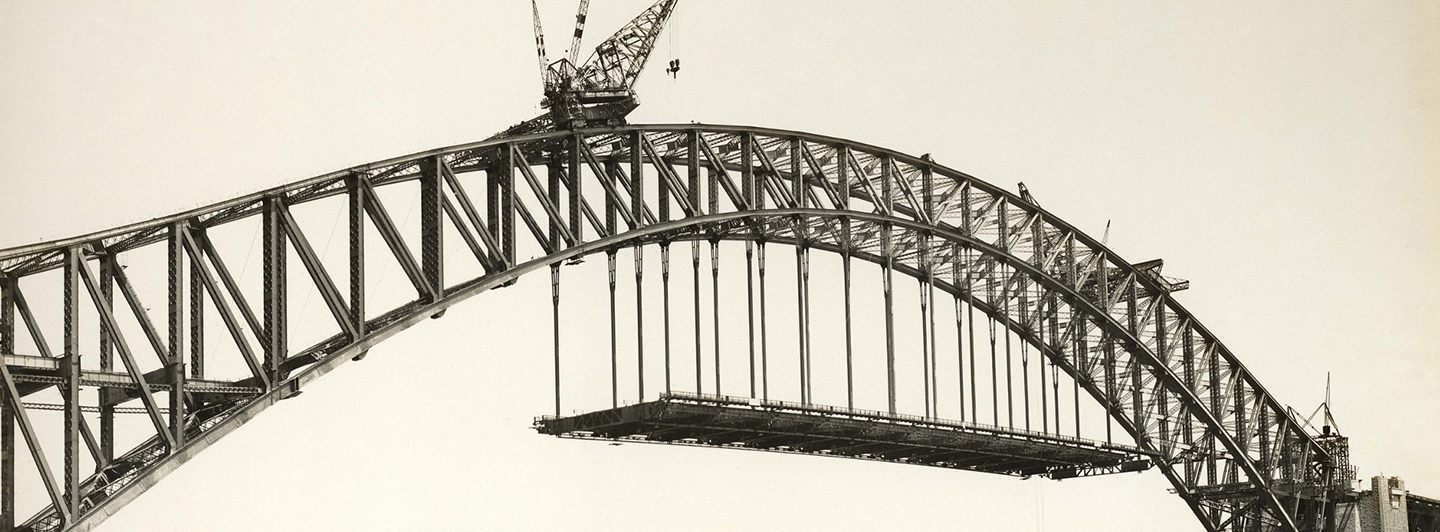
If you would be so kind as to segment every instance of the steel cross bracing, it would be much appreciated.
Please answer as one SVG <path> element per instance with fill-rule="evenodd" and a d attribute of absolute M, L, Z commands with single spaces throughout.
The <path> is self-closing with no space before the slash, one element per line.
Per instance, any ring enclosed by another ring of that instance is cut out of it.
<path fill-rule="evenodd" d="M 618 127 L 503 137 L 359 166 L 176 215 L 79 237 L 1 251 L 5 410 L 38 463 L 47 463 L 37 430 L 22 407 L 25 395 L 58 386 L 64 402 L 63 479 L 40 469 L 52 505 L 16 526 L 28 530 L 88 530 L 192 456 L 266 408 L 390 336 L 476 294 L 588 254 L 684 240 L 769 242 L 842 253 L 914 277 L 988 315 L 1076 380 L 1156 463 L 1207 530 L 1319 530 L 1339 477 L 1325 451 L 1224 345 L 1174 300 L 1157 277 L 1137 268 L 1095 240 L 1021 197 L 929 160 L 837 138 L 760 128 L 692 124 Z M 264 301 L 249 301 L 206 232 L 251 217 L 260 218 Z M 290 210 L 326 198 L 343 198 L 347 215 L 349 273 L 339 277 L 328 270 Z M 287 247 L 316 289 L 338 332 L 313 346 L 290 346 L 287 324 Z M 58 297 L 68 316 L 89 307 L 101 315 L 101 359 L 79 352 L 79 326 L 67 319 L 63 346 L 47 347 L 25 298 Z M 162 243 L 166 249 L 166 324 L 153 323 L 116 257 Z M 203 333 L 205 305 L 213 306 L 250 374 L 224 383 L 206 380 L 206 353 L 192 340 Z M 367 309 L 365 256 L 376 253 L 393 256 L 415 296 L 394 309 Z M 154 436 L 124 453 L 114 450 L 108 410 L 138 398 L 154 428 Z M 377 189 L 418 182 L 421 235 L 418 252 L 406 241 Z M 445 229 L 461 238 L 483 275 L 460 279 L 444 271 Z M 99 435 L 81 414 L 80 388 L 104 389 Z M 36 273 L 61 270 L 64 290 L 41 293 L 27 289 Z M 14 330 L 23 324 L 31 333 L 39 358 L 17 354 Z M 124 338 L 115 320 L 120 313 L 135 317 L 145 338 Z M 483 174 L 484 188 L 466 189 L 458 175 Z M 522 261 L 516 248 L 539 247 L 542 256 Z M 12 422 L 6 422 L 5 448 L 14 457 Z M 142 372 L 145 356 L 159 359 L 160 369 Z M 366 224 L 381 236 L 381 242 L 366 241 Z M 97 470 L 80 471 L 86 453 Z M 138 390 L 166 391 L 162 401 Z"/>

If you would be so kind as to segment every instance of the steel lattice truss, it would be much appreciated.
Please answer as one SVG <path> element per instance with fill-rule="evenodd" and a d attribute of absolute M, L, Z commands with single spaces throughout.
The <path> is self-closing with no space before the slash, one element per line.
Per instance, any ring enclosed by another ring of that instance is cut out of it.
<path fill-rule="evenodd" d="M 1122 259 L 1097 241 L 1019 196 L 928 160 L 837 138 L 748 127 L 681 125 L 562 131 L 488 140 L 356 167 L 184 213 L 100 233 L 2 251 L 5 403 L 39 463 L 46 463 L 20 398 L 58 385 L 65 400 L 64 476 L 57 479 L 40 469 L 53 505 L 20 526 L 32 530 L 88 530 L 192 456 L 264 409 L 390 336 L 473 295 L 586 254 L 677 240 L 756 240 L 833 251 L 928 281 L 999 321 L 1076 379 L 1155 462 L 1208 530 L 1320 530 L 1328 494 L 1345 482 L 1329 454 L 1223 345 L 1171 296 L 1163 279 Z M 63 271 L 66 332 L 62 348 L 38 344 L 39 357 L 15 355 L 14 327 L 36 329 L 19 280 L 56 268 Z M 341 332 L 314 346 L 289 346 L 286 324 L 286 247 L 292 247 Z M 330 274 L 290 213 L 291 207 L 331 197 L 348 204 L 350 276 Z M 249 217 L 261 218 L 265 300 L 248 302 L 206 232 Z M 198 328 L 205 296 L 214 304 L 251 374 L 233 382 L 205 380 L 203 356 L 184 357 L 187 326 Z M 126 453 L 110 450 L 105 427 L 96 436 L 81 417 L 80 389 L 106 389 L 101 421 L 134 398 L 154 425 L 155 436 Z M 167 247 L 167 323 L 151 323 L 115 257 L 151 245 Z M 375 252 L 393 256 L 416 291 L 413 301 L 381 313 L 366 311 L 364 257 Z M 421 236 L 418 254 L 407 245 L 376 189 L 418 181 Z M 79 365 L 77 312 L 92 305 L 102 317 L 102 368 Z M 446 227 L 459 234 L 484 275 L 463 280 L 445 276 L 442 239 Z M 145 339 L 123 339 L 114 323 L 122 309 L 137 315 Z M 160 357 L 162 369 L 144 372 L 133 351 L 143 342 Z M 539 245 L 545 256 L 520 262 L 515 251 L 520 243 Z M 483 172 L 484 190 L 466 190 L 457 175 Z M 87 447 L 99 469 L 86 477 L 78 464 Z M 367 223 L 383 237 L 378 246 L 364 238 Z"/>

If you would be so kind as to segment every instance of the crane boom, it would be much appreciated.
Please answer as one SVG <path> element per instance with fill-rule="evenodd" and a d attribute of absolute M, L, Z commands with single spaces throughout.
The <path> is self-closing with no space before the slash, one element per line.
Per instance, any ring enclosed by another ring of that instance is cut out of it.
<path fill-rule="evenodd" d="M 538 60 L 542 79 L 548 86 L 549 82 L 547 73 L 548 71 L 548 62 L 545 51 L 543 33 L 538 7 L 535 0 L 532 0 L 533 29 L 535 37 Z"/>
<path fill-rule="evenodd" d="M 632 87 L 652 52 L 658 37 L 671 15 L 678 0 L 660 0 L 641 13 L 604 42 L 597 46 L 593 54 L 579 69 L 578 75 L 582 88 L 591 89 L 627 90 Z"/>
<path fill-rule="evenodd" d="M 576 23 L 571 45 L 569 51 L 568 59 L 573 65 L 578 60 L 579 50 L 588 10 L 589 0 L 581 0 L 576 18 Z"/>

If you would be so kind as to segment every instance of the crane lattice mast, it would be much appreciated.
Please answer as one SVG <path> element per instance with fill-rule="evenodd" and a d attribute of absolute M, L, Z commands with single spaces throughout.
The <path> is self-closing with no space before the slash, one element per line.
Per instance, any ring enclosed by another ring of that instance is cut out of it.
<path fill-rule="evenodd" d="M 679 0 L 658 0 L 594 49 L 590 57 L 582 64 L 576 64 L 589 4 L 589 0 L 582 0 L 576 18 L 575 30 L 567 57 L 551 63 L 546 60 L 543 32 L 536 3 L 532 0 L 537 55 L 542 66 L 544 97 L 541 104 L 549 112 L 503 131 L 500 137 L 550 130 L 625 124 L 624 117 L 640 104 L 633 87 L 654 49 L 659 36 Z"/>

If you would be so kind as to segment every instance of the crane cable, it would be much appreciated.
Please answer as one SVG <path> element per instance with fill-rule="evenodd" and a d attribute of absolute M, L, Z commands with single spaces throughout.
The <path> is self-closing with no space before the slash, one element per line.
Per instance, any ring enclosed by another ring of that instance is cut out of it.
<path fill-rule="evenodd" d="M 678 77 L 679 63 L 677 58 L 678 54 L 676 42 L 676 36 L 679 31 L 679 20 L 680 18 L 678 13 L 672 13 L 669 22 L 669 30 L 667 33 L 669 60 L 667 63 L 667 74 L 671 75 L 673 81 L 677 81 Z"/>

